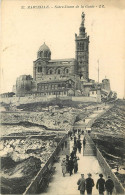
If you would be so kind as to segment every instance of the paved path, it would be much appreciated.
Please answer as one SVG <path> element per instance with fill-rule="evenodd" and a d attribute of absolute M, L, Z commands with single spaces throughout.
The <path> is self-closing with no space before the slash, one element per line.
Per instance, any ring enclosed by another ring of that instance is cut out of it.
<path fill-rule="evenodd" d="M 71 176 L 67 173 L 65 177 L 62 176 L 61 164 L 61 160 L 66 156 L 62 155 L 60 157 L 60 162 L 53 165 L 56 167 L 56 171 L 50 183 L 49 182 L 49 187 L 45 190 L 47 191 L 41 194 L 42 195 L 79 195 L 80 193 L 78 190 L 77 182 L 80 177 L 81 173 L 84 173 L 86 179 L 88 173 L 91 173 L 95 183 L 96 184 L 97 180 L 99 177 L 99 173 L 103 173 L 103 172 L 95 156 L 83 156 L 83 152 L 84 148 L 82 147 L 81 153 L 80 155 L 77 151 L 77 156 L 78 156 L 80 160 L 78 160 L 78 172 L 75 174 L 74 174 Z M 92 119 L 95 117 L 97 117 L 98 113 L 103 112 L 99 110 L 100 111 L 96 111 L 96 114 L 94 113 L 91 115 L 87 117 Z M 95 185 L 93 189 L 93 195 L 98 195 L 98 192 L 95 186 L 97 186 Z M 72 151 L 73 143 L 73 141 L 70 141 L 70 152 Z M 81 138 L 81 142 L 83 139 L 83 135 Z M 104 177 L 105 179 L 105 176 Z"/>
<path fill-rule="evenodd" d="M 47 192 L 42 193 L 42 195 L 78 195 L 80 194 L 78 190 L 77 191 L 78 185 L 77 187 L 77 182 L 80 177 L 81 173 L 84 173 L 86 179 L 88 173 L 91 173 L 93 178 L 95 182 L 95 185 L 98 178 L 98 174 L 103 172 L 102 171 L 102 170 L 98 163 L 98 162 L 95 156 L 83 156 L 83 149 L 82 147 L 81 153 L 80 155 L 77 151 L 77 156 L 81 159 L 79 160 L 78 161 L 78 172 L 75 174 L 74 174 L 71 176 L 67 173 L 65 177 L 62 176 L 61 165 L 61 161 L 64 156 L 65 155 L 61 155 L 60 162 L 53 165 L 56 167 L 56 172 L 53 177 L 50 183 L 49 182 L 49 186 L 46 191 Z M 97 195 L 98 193 L 94 185 L 93 191 L 93 195 Z M 71 149 L 72 151 L 73 142 L 72 140 L 71 143 Z"/>

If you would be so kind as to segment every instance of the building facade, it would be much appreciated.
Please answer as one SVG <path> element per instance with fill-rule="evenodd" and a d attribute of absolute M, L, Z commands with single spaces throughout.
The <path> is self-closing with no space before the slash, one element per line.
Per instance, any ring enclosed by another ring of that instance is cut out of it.
<path fill-rule="evenodd" d="M 86 79 L 84 80 L 88 80 L 89 78 L 89 36 L 87 36 L 86 30 L 84 24 L 85 19 L 85 15 L 86 14 L 82 13 L 82 20 L 81 25 L 79 29 L 79 35 L 75 34 L 75 38 L 76 48 L 75 54 L 77 63 L 77 73 L 80 77 L 81 78 Z"/>
<path fill-rule="evenodd" d="M 14 86 L 16 96 L 22 96 L 33 95 L 31 94 L 38 96 L 54 95 L 59 96 L 93 96 L 93 91 L 96 91 L 95 92 L 100 89 L 99 88 L 95 82 L 95 81 L 89 78 L 89 37 L 86 32 L 85 23 L 85 15 L 86 14 L 82 13 L 81 18 L 81 22 L 79 30 L 79 35 L 75 34 L 75 58 L 63 59 L 51 59 L 51 51 L 49 47 L 44 43 L 39 49 L 37 52 L 37 58 L 33 63 L 33 78 L 29 75 L 22 75 L 16 79 L 16 86 Z M 107 87 L 107 83 L 104 79 L 102 85 L 104 89 L 106 85 Z"/>

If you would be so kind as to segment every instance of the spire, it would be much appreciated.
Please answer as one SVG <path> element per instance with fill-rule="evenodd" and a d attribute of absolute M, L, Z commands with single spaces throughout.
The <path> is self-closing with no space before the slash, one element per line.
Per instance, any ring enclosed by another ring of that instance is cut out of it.
<path fill-rule="evenodd" d="M 85 29 L 84 25 L 85 19 L 85 15 L 83 11 L 81 17 L 82 18 L 81 25 L 79 29 L 79 35 L 84 37 L 85 35 Z"/>

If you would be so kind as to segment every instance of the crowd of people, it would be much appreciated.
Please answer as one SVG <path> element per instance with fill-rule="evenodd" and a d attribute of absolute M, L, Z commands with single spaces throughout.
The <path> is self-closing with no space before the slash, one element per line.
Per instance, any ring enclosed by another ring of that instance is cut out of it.
<path fill-rule="evenodd" d="M 80 159 L 76 156 L 77 151 L 77 149 L 80 154 L 81 152 L 82 144 L 80 138 L 81 134 L 82 133 L 78 132 L 78 136 L 76 137 L 75 133 L 74 136 L 74 140 L 73 149 L 69 156 L 67 155 L 66 154 L 66 158 L 63 158 L 62 163 L 61 162 L 63 176 L 65 176 L 66 173 L 69 173 L 70 175 L 70 177 L 73 173 L 73 169 L 75 174 L 76 172 L 77 174 L 78 168 L 78 162 L 76 162 Z M 85 146 L 86 140 L 84 136 L 83 142 L 84 148 Z"/>
<path fill-rule="evenodd" d="M 105 179 L 103 179 L 103 174 L 99 174 L 99 179 L 97 180 L 96 187 L 97 191 L 98 189 L 99 195 L 104 195 L 105 189 L 107 193 L 107 195 L 112 195 L 114 187 L 114 184 L 110 176 L 108 176 L 108 178 L 105 182 Z M 80 194 L 83 195 L 84 195 L 86 190 L 87 194 L 88 195 L 92 195 L 92 190 L 95 184 L 94 185 L 94 180 L 92 178 L 92 174 L 90 173 L 88 173 L 88 178 L 86 179 L 84 178 L 84 174 L 81 174 L 81 178 L 79 179 L 77 183 L 78 187 L 78 190 L 80 190 Z"/>
<path fill-rule="evenodd" d="M 65 174 L 68 173 L 69 173 L 70 177 L 73 173 L 73 169 L 75 174 L 76 172 L 77 174 L 78 168 L 78 162 L 76 162 L 80 159 L 76 157 L 78 156 L 75 156 L 73 152 L 69 155 L 71 156 L 66 155 L 66 158 L 63 158 L 62 163 L 61 162 L 63 176 L 65 177 Z"/>
<path fill-rule="evenodd" d="M 85 136 L 83 136 L 83 140 L 81 144 L 81 134 L 85 134 L 81 132 L 79 130 L 77 135 L 76 136 L 76 132 L 70 132 L 69 135 L 70 139 L 73 140 L 74 144 L 73 145 L 73 149 L 71 153 L 70 152 L 70 156 L 66 155 L 66 158 L 63 158 L 62 163 L 61 162 L 63 176 L 65 177 L 65 174 L 68 173 L 69 173 L 70 177 L 73 173 L 73 169 L 76 174 L 78 170 L 78 162 L 79 158 L 76 156 L 77 150 L 80 154 L 81 153 L 82 143 L 83 145 L 83 149 L 85 148 L 86 144 L 86 140 Z M 107 195 L 112 195 L 114 187 L 114 184 L 110 176 L 109 175 L 107 180 L 106 181 L 103 177 L 103 174 L 99 174 L 99 178 L 96 183 L 96 188 L 98 191 L 99 195 L 104 195 L 105 190 L 107 193 Z M 94 181 L 92 178 L 92 174 L 90 173 L 88 173 L 88 178 L 85 179 L 84 174 L 81 174 L 81 178 L 77 181 L 78 189 L 79 190 L 81 195 L 84 195 L 86 190 L 87 194 L 88 195 L 92 195 L 92 190 L 95 185 Z"/>

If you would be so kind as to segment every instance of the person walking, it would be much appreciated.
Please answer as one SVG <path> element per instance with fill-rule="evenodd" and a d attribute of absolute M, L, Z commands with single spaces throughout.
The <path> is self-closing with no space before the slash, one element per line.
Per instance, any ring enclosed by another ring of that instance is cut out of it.
<path fill-rule="evenodd" d="M 85 181 L 84 174 L 81 174 L 81 178 L 77 181 L 78 189 L 79 191 L 80 189 L 80 194 L 83 195 L 85 194 Z"/>
<path fill-rule="evenodd" d="M 75 155 L 75 151 L 73 149 L 72 152 L 71 151 L 70 156 L 72 159 L 73 160 Z"/>
<path fill-rule="evenodd" d="M 61 162 L 63 176 L 65 177 L 66 171 L 66 162 L 65 157 L 62 161 L 62 164 Z"/>
<path fill-rule="evenodd" d="M 69 157 L 70 156 L 66 155 L 66 172 L 69 173 Z"/>
<path fill-rule="evenodd" d="M 77 157 L 74 157 L 73 161 L 74 165 L 74 173 L 77 173 L 78 169 L 78 166 Z"/>
<path fill-rule="evenodd" d="M 62 151 L 63 151 L 64 145 L 64 143 L 62 143 L 61 146 Z"/>
<path fill-rule="evenodd" d="M 84 148 L 86 144 L 86 140 L 84 136 L 83 143 Z"/>
<path fill-rule="evenodd" d="M 112 195 L 113 190 L 114 186 L 114 182 L 112 180 L 110 176 L 108 176 L 108 178 L 105 183 L 105 187 L 107 192 L 107 195 Z"/>
<path fill-rule="evenodd" d="M 92 189 L 94 186 L 94 180 L 90 177 L 92 177 L 92 174 L 90 173 L 88 173 L 88 177 L 85 182 L 86 183 L 86 187 L 87 195 L 91 195 L 92 193 Z"/>
<path fill-rule="evenodd" d="M 74 136 L 74 145 L 76 145 L 76 136 Z"/>
<path fill-rule="evenodd" d="M 75 145 L 73 146 L 74 156 L 76 156 L 77 148 L 77 146 Z"/>
<path fill-rule="evenodd" d="M 99 191 L 99 195 L 104 195 L 105 187 L 105 180 L 103 178 L 103 174 L 99 174 L 99 177 L 101 177 L 97 180 L 96 187 L 98 190 Z"/>
<path fill-rule="evenodd" d="M 69 163 L 69 170 L 70 175 L 71 177 L 72 173 L 74 166 L 73 160 L 74 159 L 70 158 Z"/>
<path fill-rule="evenodd" d="M 81 153 L 81 146 L 82 148 L 80 140 L 78 140 L 77 145 L 79 153 Z"/>

